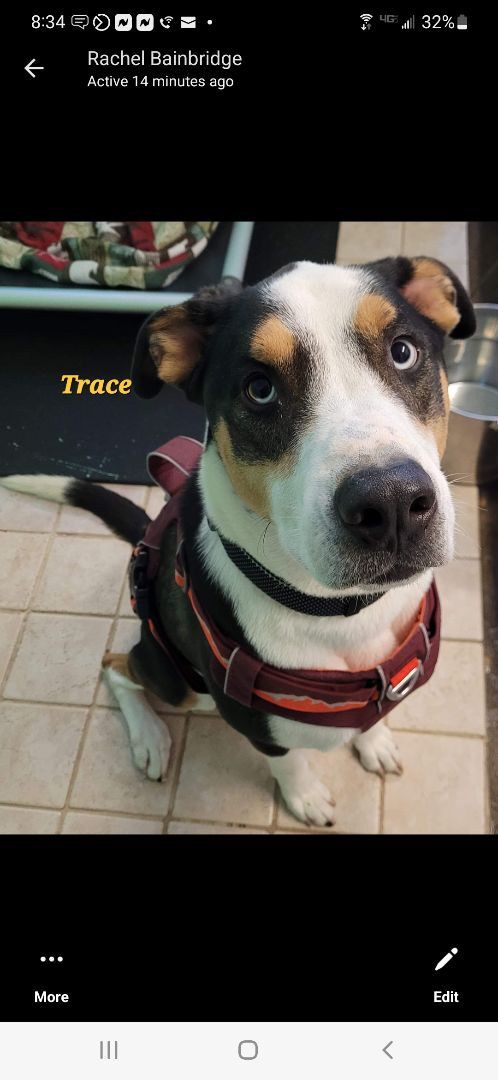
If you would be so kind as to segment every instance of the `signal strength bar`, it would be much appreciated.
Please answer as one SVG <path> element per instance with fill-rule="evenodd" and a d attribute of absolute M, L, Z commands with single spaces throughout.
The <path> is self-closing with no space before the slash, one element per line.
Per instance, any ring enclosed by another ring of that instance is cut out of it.
<path fill-rule="evenodd" d="M 402 29 L 414 29 L 415 27 L 415 17 L 414 15 L 410 17 L 402 24 Z"/>

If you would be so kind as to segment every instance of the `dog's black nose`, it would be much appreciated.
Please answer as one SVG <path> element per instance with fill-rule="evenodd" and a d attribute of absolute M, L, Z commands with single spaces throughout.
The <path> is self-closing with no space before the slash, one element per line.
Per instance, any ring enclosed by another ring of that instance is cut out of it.
<path fill-rule="evenodd" d="M 410 458 L 383 468 L 370 468 L 356 472 L 343 481 L 337 490 L 334 500 L 336 510 L 343 525 L 362 546 L 379 549 L 393 549 L 407 541 L 417 540 L 424 532 L 436 509 L 436 495 L 431 479 L 422 467 Z"/>

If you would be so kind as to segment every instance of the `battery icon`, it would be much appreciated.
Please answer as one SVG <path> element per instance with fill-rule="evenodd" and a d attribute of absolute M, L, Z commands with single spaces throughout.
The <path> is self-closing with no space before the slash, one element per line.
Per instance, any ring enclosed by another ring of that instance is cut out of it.
<path fill-rule="evenodd" d="M 457 19 L 457 29 L 459 30 L 463 29 L 467 29 L 467 17 L 464 15 L 459 15 Z"/>

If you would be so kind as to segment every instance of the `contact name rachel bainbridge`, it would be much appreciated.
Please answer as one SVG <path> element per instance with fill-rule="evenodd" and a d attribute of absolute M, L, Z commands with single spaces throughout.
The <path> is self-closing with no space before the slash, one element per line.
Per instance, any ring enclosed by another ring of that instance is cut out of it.
<path fill-rule="evenodd" d="M 144 50 L 134 53 L 129 53 L 123 50 L 115 53 L 104 53 L 94 50 L 88 50 L 88 65 L 100 67 L 143 67 L 147 66 L 178 67 L 197 67 L 201 68 L 218 67 L 225 70 L 242 65 L 242 55 L 237 53 L 233 54 L 217 51 L 200 53 L 190 50 L 186 52 L 174 52 L 163 53 L 158 50 Z"/>

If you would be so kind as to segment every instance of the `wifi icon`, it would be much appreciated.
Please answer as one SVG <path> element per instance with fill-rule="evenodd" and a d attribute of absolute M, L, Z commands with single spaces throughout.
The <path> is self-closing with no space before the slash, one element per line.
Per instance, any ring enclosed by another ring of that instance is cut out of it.
<path fill-rule="evenodd" d="M 160 24 L 163 28 L 168 29 L 169 29 L 173 21 L 174 17 L 168 16 L 166 17 L 160 18 Z"/>
<path fill-rule="evenodd" d="M 373 19 L 373 15 L 367 13 L 360 16 L 362 23 L 362 30 L 370 29 L 369 23 Z"/>

